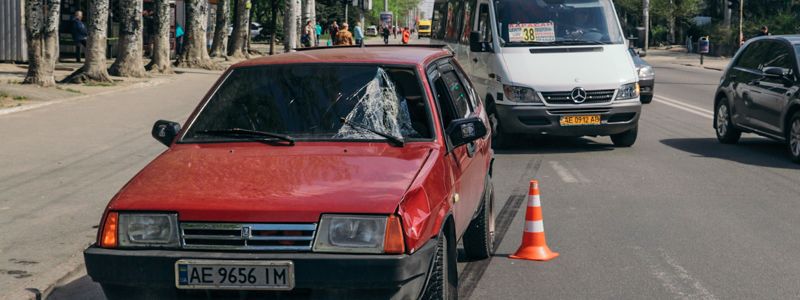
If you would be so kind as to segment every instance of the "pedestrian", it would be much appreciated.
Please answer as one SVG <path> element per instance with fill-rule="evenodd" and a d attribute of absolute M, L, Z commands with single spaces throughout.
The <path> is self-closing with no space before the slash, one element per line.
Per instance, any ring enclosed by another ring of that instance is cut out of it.
<path fill-rule="evenodd" d="M 359 22 L 357 22 L 355 27 L 354 28 L 354 32 L 355 44 L 358 45 L 362 45 L 364 37 L 364 35 L 363 31 L 361 27 L 361 23 Z"/>
<path fill-rule="evenodd" d="M 80 63 L 81 61 L 81 50 L 86 48 L 87 42 L 88 33 L 85 25 L 82 21 L 83 15 L 82 11 L 78 10 L 74 14 L 72 22 L 71 34 L 76 48 L 76 61 Z"/>
<path fill-rule="evenodd" d="M 336 21 L 333 21 L 330 26 L 328 32 L 329 30 L 330 37 L 333 45 L 337 45 L 336 37 L 339 30 L 339 27 Z"/>
<path fill-rule="evenodd" d="M 398 29 L 397 25 L 392 27 L 393 37 L 395 39 L 397 39 Z"/>
<path fill-rule="evenodd" d="M 760 30 L 757 36 L 767 36 L 771 35 L 767 26 L 765 25 L 763 25 Z"/>
<path fill-rule="evenodd" d="M 406 26 L 402 31 L 402 43 L 404 44 L 408 44 L 410 39 L 410 32 L 408 28 Z"/>
<path fill-rule="evenodd" d="M 183 42 L 184 30 L 182 26 L 178 23 L 176 23 L 175 33 L 176 43 L 176 47 L 175 52 L 176 50 L 176 56 L 180 56 L 182 54 L 183 48 Z"/>
<path fill-rule="evenodd" d="M 389 25 L 384 24 L 383 29 L 382 36 L 383 34 L 384 42 L 387 46 L 389 42 L 389 40 L 390 30 L 388 26 Z"/>
<path fill-rule="evenodd" d="M 302 31 L 301 38 L 301 43 L 303 47 L 311 47 L 312 41 L 311 42 L 312 36 L 312 34 L 315 29 L 312 26 L 312 21 L 308 20 Z"/>
<path fill-rule="evenodd" d="M 347 23 L 342 23 L 341 27 L 337 32 L 334 45 L 352 45 L 354 44 L 352 32 L 348 31 L 348 27 L 349 27 Z"/>
<path fill-rule="evenodd" d="M 320 38 L 322 34 L 323 30 L 322 26 L 318 23 L 320 22 L 315 22 L 315 32 L 316 34 L 314 39 L 315 45 L 315 46 L 319 46 L 320 44 Z"/>

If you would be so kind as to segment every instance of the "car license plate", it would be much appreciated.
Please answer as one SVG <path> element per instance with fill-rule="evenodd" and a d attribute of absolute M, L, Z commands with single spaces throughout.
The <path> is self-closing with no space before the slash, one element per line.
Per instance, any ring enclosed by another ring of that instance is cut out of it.
<path fill-rule="evenodd" d="M 242 290 L 291 290 L 294 286 L 294 270 L 292 261 L 235 261 L 213 260 L 180 260 L 175 263 L 175 273 L 176 287 L 180 289 L 219 289 Z"/>
<path fill-rule="evenodd" d="M 562 116 L 560 119 L 560 126 L 567 126 L 590 125 L 600 125 L 601 121 L 600 115 L 585 115 L 581 116 Z"/>

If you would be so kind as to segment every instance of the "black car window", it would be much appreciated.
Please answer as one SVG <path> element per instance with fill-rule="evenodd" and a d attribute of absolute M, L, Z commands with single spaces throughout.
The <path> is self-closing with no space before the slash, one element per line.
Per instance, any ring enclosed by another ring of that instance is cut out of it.
<path fill-rule="evenodd" d="M 488 4 L 481 4 L 479 10 L 478 23 L 478 27 L 475 29 L 480 32 L 481 38 L 480 36 L 481 41 L 486 42 L 491 42 L 492 40 L 489 11 L 489 7 Z"/>
<path fill-rule="evenodd" d="M 452 100 L 456 111 L 456 118 L 462 118 L 467 117 L 472 111 L 468 94 L 469 92 L 457 76 L 454 70 L 452 71 L 443 72 L 442 77 L 450 94 Z"/>
<path fill-rule="evenodd" d="M 741 57 L 737 60 L 736 67 L 752 70 L 760 70 L 763 62 L 765 61 L 769 53 L 768 54 L 770 46 L 766 44 L 766 41 L 759 41 L 751 44 L 747 47 L 741 55 Z"/>
<path fill-rule="evenodd" d="M 298 140 L 376 140 L 384 138 L 360 127 L 365 127 L 403 139 L 432 139 L 429 117 L 429 109 L 422 92 L 419 79 L 414 69 L 381 67 L 377 65 L 296 64 L 261 66 L 236 69 L 227 77 L 199 114 L 181 142 L 204 142 L 225 140 L 226 136 L 203 133 L 210 131 L 226 131 L 241 129 L 267 132 L 288 135 Z M 352 125 L 344 123 L 342 119 L 346 119 Z"/>
<path fill-rule="evenodd" d="M 767 43 L 769 51 L 767 53 L 766 61 L 762 63 L 762 67 L 779 67 L 787 69 L 793 69 L 794 59 L 793 55 L 788 47 L 782 43 L 773 41 Z"/>
<path fill-rule="evenodd" d="M 446 128 L 453 120 L 457 119 L 451 96 L 448 90 L 448 85 L 440 75 L 433 82 L 436 100 L 438 104 L 440 112 L 440 120 L 442 124 L 442 128 Z"/>

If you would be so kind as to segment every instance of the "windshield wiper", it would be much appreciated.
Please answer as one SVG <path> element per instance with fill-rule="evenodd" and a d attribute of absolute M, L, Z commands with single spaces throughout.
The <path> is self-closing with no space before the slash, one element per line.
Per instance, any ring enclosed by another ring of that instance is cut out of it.
<path fill-rule="evenodd" d="M 504 44 L 507 46 L 521 47 L 540 46 L 552 46 L 575 45 L 606 45 L 607 43 L 599 41 L 581 40 L 557 40 L 559 41 L 539 42 L 511 42 Z"/>
<path fill-rule="evenodd" d="M 237 128 L 231 128 L 233 129 L 217 130 L 203 130 L 194 133 L 197 134 L 202 134 L 224 136 L 236 136 L 265 137 L 279 140 L 287 142 L 292 147 L 295 143 L 295 139 L 287 135 L 275 133 L 260 131 Z M 260 139 L 260 141 L 265 141 L 267 140 Z"/>
<path fill-rule="evenodd" d="M 367 126 L 347 120 L 346 118 L 339 118 L 345 124 L 357 128 L 368 131 L 372 133 L 380 136 L 386 138 L 389 143 L 395 146 L 402 147 L 404 146 L 404 141 L 401 139 L 386 133 L 378 131 Z"/>

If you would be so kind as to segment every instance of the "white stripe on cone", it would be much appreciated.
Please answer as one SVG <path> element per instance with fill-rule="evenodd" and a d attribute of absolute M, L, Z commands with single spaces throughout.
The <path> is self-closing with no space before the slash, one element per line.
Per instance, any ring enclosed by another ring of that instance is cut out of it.
<path fill-rule="evenodd" d="M 540 207 L 541 205 L 540 196 L 538 195 L 529 195 L 528 203 L 528 207 Z"/>
<path fill-rule="evenodd" d="M 541 221 L 526 221 L 525 223 L 525 227 L 524 232 L 542 233 L 544 232 L 543 225 L 543 221 L 539 220 Z"/>

